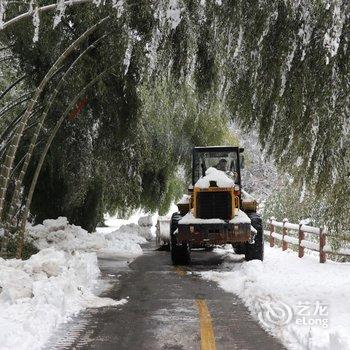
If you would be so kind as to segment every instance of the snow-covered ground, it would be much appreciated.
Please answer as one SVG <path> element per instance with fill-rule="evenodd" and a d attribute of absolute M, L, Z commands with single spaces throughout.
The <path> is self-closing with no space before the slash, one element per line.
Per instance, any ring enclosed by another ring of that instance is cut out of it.
<path fill-rule="evenodd" d="M 62 217 L 55 220 L 45 220 L 42 225 L 39 225 L 29 228 L 29 235 L 33 240 L 34 244 L 40 249 L 42 249 L 54 246 L 58 249 L 66 251 L 78 250 L 90 252 L 96 252 L 97 256 L 101 258 L 132 258 L 142 254 L 141 243 L 145 243 L 146 239 L 149 235 L 150 228 L 143 228 L 134 223 L 125 224 L 116 229 L 112 227 L 108 230 L 105 229 L 103 232 L 97 232 L 92 235 L 78 226 L 68 224 L 67 219 Z"/>
<path fill-rule="evenodd" d="M 340 350 L 350 349 L 350 264 L 333 262 L 329 260 L 324 264 L 320 264 L 315 256 L 309 256 L 299 259 L 296 253 L 292 251 L 283 252 L 277 248 L 271 248 L 265 245 L 265 262 L 255 260 L 248 262 L 243 261 L 241 256 L 233 254 L 232 250 L 216 250 L 221 254 L 225 254 L 224 272 L 210 271 L 201 273 L 202 277 L 217 282 L 220 287 L 239 296 L 244 302 L 252 314 L 264 328 L 282 341 L 286 347 L 290 349 Z"/>
<path fill-rule="evenodd" d="M 124 300 L 116 301 L 105 298 L 100 298 L 94 295 L 93 291 L 96 286 L 100 272 L 97 265 L 96 253 L 68 253 L 51 248 L 42 250 L 26 261 L 22 261 L 14 259 L 8 260 L 0 259 L 0 283 L 1 287 L 0 302 L 0 349 L 37 349 L 42 346 L 59 323 L 66 321 L 69 316 L 87 307 L 99 307 L 109 305 L 117 305 L 125 302 Z"/>
<path fill-rule="evenodd" d="M 146 238 L 150 238 L 150 226 L 137 226 L 139 215 L 126 221 L 110 218 L 107 222 L 107 226 L 92 235 L 78 226 L 70 225 L 65 217 L 54 220 L 45 220 L 43 224 L 28 228 L 27 237 L 41 250 L 26 261 L 14 259 L 5 260 L 0 258 L 0 350 L 40 349 L 45 343 L 60 323 L 67 321 L 71 316 L 88 307 L 116 306 L 124 304 L 127 300 L 114 300 L 97 296 L 97 290 L 101 291 L 100 270 L 98 266 L 97 257 L 119 259 L 131 259 L 143 253 L 140 244 L 146 242 Z M 147 219 L 142 221 L 139 223 L 147 223 Z"/>
<path fill-rule="evenodd" d="M 131 216 L 127 219 L 121 219 L 114 217 L 112 217 L 107 214 L 105 217 L 105 227 L 97 227 L 97 232 L 102 233 L 109 233 L 117 230 L 125 225 L 131 225 L 133 224 L 141 226 L 141 230 L 138 229 L 139 233 L 148 240 L 155 238 L 156 225 L 158 214 L 150 215 L 141 210 L 138 210 Z M 150 224 L 153 227 L 149 227 Z"/>

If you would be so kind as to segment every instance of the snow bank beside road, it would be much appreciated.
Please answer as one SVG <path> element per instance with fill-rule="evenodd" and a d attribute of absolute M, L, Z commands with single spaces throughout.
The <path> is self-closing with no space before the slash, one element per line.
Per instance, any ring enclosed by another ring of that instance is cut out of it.
<path fill-rule="evenodd" d="M 23 261 L 14 259 L 8 260 L 0 259 L 0 349 L 38 349 L 42 347 L 58 324 L 67 320 L 69 316 L 87 307 L 98 307 L 123 304 L 125 300 L 117 301 L 111 299 L 98 297 L 93 294 L 100 272 L 97 263 L 96 253 L 69 253 L 57 250 L 53 248 L 42 249 L 38 254 L 33 255 L 29 260 Z"/>
<path fill-rule="evenodd" d="M 124 304 L 126 300 L 115 301 L 111 299 L 99 297 L 93 294 L 99 284 L 100 272 L 97 261 L 97 256 L 106 258 L 131 259 L 143 253 L 140 244 L 146 242 L 144 236 L 148 235 L 149 226 L 141 227 L 135 224 L 128 224 L 107 232 L 99 232 L 91 234 L 77 226 L 69 224 L 66 218 L 62 217 L 54 220 L 45 220 L 42 225 L 28 226 L 26 238 L 31 241 L 41 251 L 25 261 L 13 259 L 9 260 L 0 259 L 0 349 L 9 350 L 40 349 L 45 343 L 60 323 L 64 322 L 72 315 L 88 307 L 114 306 Z"/>
<path fill-rule="evenodd" d="M 120 219 L 116 217 L 112 217 L 107 214 L 105 216 L 105 227 L 97 227 L 95 231 L 102 233 L 109 233 L 117 230 L 124 225 L 137 224 L 143 228 L 141 236 L 145 237 L 147 239 L 152 239 L 155 237 L 155 233 L 156 215 L 149 214 L 141 210 L 139 210 L 127 219 Z"/>
<path fill-rule="evenodd" d="M 350 264 L 329 261 L 325 264 L 320 264 L 317 258 L 309 256 L 299 259 L 295 252 L 290 251 L 282 252 L 278 249 L 265 246 L 265 262 L 255 260 L 248 262 L 237 260 L 241 257 L 227 252 L 228 267 L 232 271 L 224 272 L 218 272 L 210 271 L 202 273 L 203 277 L 217 282 L 224 289 L 240 296 L 252 314 L 262 325 L 266 329 L 278 338 L 290 349 L 315 349 L 319 350 L 334 349 L 340 350 L 350 349 L 350 298 Z"/>
<path fill-rule="evenodd" d="M 98 232 L 91 234 L 79 226 L 70 225 L 65 217 L 61 217 L 55 220 L 45 220 L 42 225 L 38 225 L 28 228 L 28 237 L 32 239 L 34 243 L 40 250 L 51 247 L 66 251 L 74 251 L 76 250 L 90 252 L 96 252 L 98 257 L 109 258 L 133 258 L 143 253 L 139 244 L 147 242 L 144 236 L 145 229 L 135 224 L 124 225 L 112 232 L 106 233 Z"/>

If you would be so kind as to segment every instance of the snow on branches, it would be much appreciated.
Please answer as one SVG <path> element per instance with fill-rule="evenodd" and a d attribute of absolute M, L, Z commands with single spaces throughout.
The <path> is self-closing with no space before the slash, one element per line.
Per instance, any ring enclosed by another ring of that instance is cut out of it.
<path fill-rule="evenodd" d="M 0 28 L 1 30 L 4 24 L 5 17 L 5 13 L 7 2 L 7 0 L 0 0 Z"/>
<path fill-rule="evenodd" d="M 324 41 L 323 43 L 329 54 L 331 58 L 336 55 L 340 44 L 340 39 L 342 32 L 345 19 L 345 13 L 341 7 L 342 3 L 342 0 L 337 0 L 333 2 L 332 23 L 331 27 L 327 31 L 324 36 Z M 329 57 L 327 54 L 326 59 L 326 63 L 329 64 Z"/>
<path fill-rule="evenodd" d="M 61 21 L 63 16 L 64 16 L 66 8 L 66 4 L 65 0 L 58 0 L 57 2 L 56 13 L 54 19 L 53 27 L 55 28 Z"/>

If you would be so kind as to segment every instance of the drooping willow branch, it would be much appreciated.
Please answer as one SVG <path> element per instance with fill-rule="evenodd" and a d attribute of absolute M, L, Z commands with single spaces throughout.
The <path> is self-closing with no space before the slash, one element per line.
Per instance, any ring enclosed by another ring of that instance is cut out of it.
<path fill-rule="evenodd" d="M 51 67 L 37 88 L 34 95 L 30 101 L 25 113 L 24 114 L 19 125 L 16 129 L 15 135 L 6 154 L 5 161 L 1 168 L 0 177 L 0 219 L 2 216 L 6 193 L 10 175 L 17 150 L 29 117 L 39 97 L 50 80 L 51 78 L 60 66 L 65 60 L 79 45 L 79 44 L 93 32 L 102 24 L 106 22 L 109 17 L 108 15 L 86 31 L 65 50 Z"/>
<path fill-rule="evenodd" d="M 36 168 L 35 172 L 33 176 L 26 203 L 21 222 L 19 234 L 19 242 L 17 252 L 17 258 L 21 258 L 23 249 L 24 237 L 25 229 L 30 209 L 31 203 L 36 186 L 39 175 L 48 151 L 52 143 L 52 142 L 63 122 L 67 117 L 69 113 L 74 107 L 79 99 L 85 94 L 87 90 L 91 87 L 105 75 L 110 69 L 106 69 L 92 80 L 74 97 L 65 111 L 57 122 L 50 135 L 47 141 Z"/>

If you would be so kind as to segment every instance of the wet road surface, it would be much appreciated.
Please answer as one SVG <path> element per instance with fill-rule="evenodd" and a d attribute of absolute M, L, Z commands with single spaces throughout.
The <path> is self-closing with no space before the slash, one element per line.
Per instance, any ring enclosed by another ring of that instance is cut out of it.
<path fill-rule="evenodd" d="M 198 349 L 204 350 L 227 349 L 264 349 L 268 350 L 283 349 L 282 345 L 274 338 L 266 333 L 251 316 L 239 298 L 222 290 L 213 282 L 208 282 L 193 274 L 188 274 L 187 271 L 194 272 L 210 270 L 222 270 L 222 257 L 214 253 L 196 251 L 192 253 L 193 262 L 191 266 L 185 268 L 172 266 L 169 252 L 156 251 L 152 245 L 144 246 L 144 254 L 135 260 L 128 266 L 125 263 L 111 260 L 100 260 L 100 266 L 103 276 L 112 283 L 112 287 L 101 295 L 118 300 L 127 297 L 129 302 L 120 306 L 86 310 L 67 323 L 62 325 L 46 346 L 47 349 L 104 349 L 127 350 L 163 350 Z"/>

